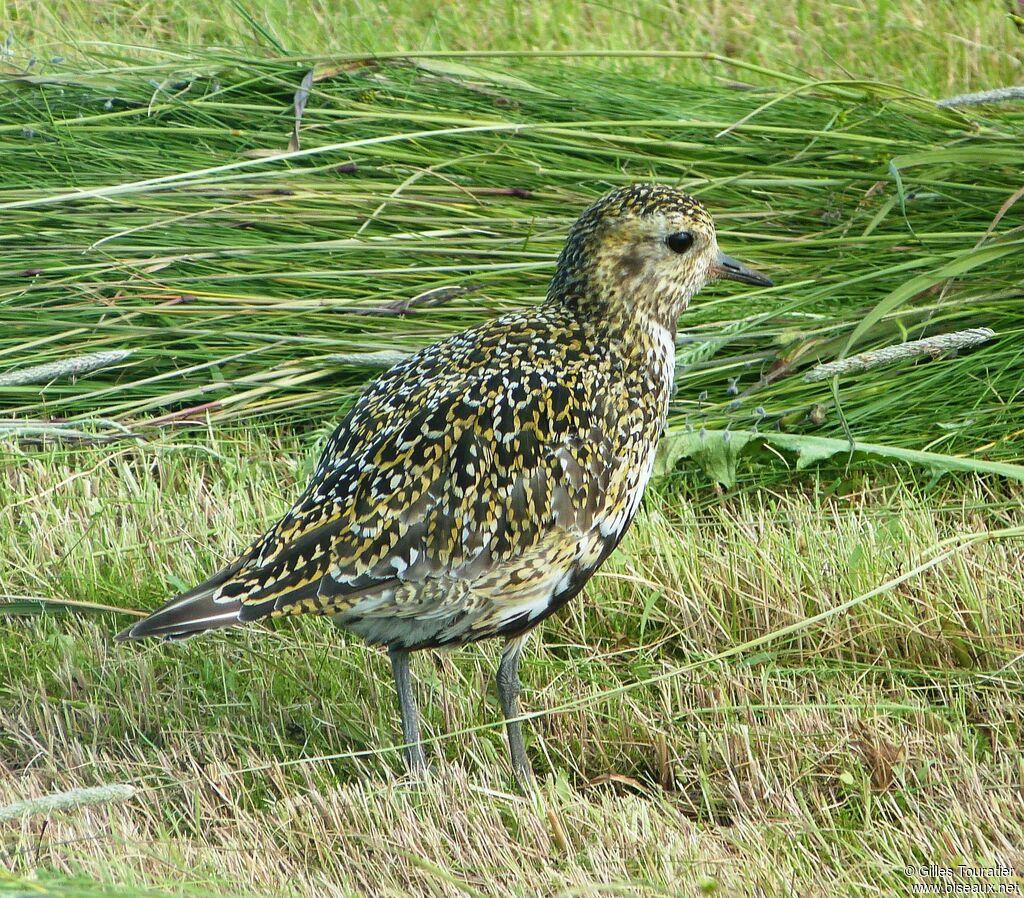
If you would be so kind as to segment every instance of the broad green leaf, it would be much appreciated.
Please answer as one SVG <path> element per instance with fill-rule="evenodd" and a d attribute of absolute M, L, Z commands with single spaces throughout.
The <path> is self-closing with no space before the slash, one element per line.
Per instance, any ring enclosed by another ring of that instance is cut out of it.
<path fill-rule="evenodd" d="M 803 468 L 842 452 L 851 452 L 898 461 L 926 467 L 940 472 L 959 471 L 982 474 L 993 474 L 1011 479 L 1024 481 L 1024 465 L 967 458 L 893 446 L 855 441 L 852 446 L 848 440 L 799 434 L 735 432 L 713 431 L 671 434 L 664 439 L 654 471 L 659 477 L 671 471 L 679 460 L 690 458 L 698 462 L 708 475 L 727 486 L 735 483 L 735 463 L 739 452 L 750 442 L 768 444 L 778 449 L 797 453 L 797 468 Z M 729 433 L 728 442 L 722 438 Z"/>
<path fill-rule="evenodd" d="M 680 459 L 693 459 L 709 477 L 727 487 L 734 485 L 736 478 L 736 459 L 752 435 L 746 432 L 708 431 L 702 430 L 671 435 L 662 441 L 655 466 L 655 473 L 661 476 L 671 471 Z"/>

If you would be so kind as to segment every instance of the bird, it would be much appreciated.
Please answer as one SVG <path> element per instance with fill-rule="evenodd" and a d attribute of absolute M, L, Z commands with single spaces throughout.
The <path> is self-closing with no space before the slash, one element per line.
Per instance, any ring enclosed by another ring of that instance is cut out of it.
<path fill-rule="evenodd" d="M 305 614 L 326 615 L 343 628 L 388 651 L 397 693 L 406 766 L 415 777 L 428 773 L 410 667 L 411 652 L 505 639 L 495 677 L 513 773 L 521 784 L 534 781 L 519 713 L 519 663 L 526 638 L 539 624 L 575 597 L 617 546 L 637 513 L 652 471 L 673 388 L 676 322 L 705 283 L 726 278 L 750 286 L 772 287 L 772 280 L 719 251 L 713 218 L 701 201 L 675 187 L 641 182 L 613 190 L 588 207 L 570 229 L 543 302 L 496 317 L 417 351 L 369 383 L 328 439 L 310 481 L 291 509 L 224 568 L 116 636 L 122 641 L 154 636 L 170 640 L 262 619 Z"/>

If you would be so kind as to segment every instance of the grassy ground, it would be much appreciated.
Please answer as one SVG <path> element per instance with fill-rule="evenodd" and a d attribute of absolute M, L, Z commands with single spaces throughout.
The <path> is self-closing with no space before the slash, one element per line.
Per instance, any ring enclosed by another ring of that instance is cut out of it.
<path fill-rule="evenodd" d="M 2 851 L 16 874 L 39 870 L 119 882 L 261 894 L 487 895 L 584 894 L 696 894 L 700 883 L 718 882 L 724 894 L 899 894 L 909 889 L 906 865 L 982 861 L 1022 862 L 1020 626 L 1024 605 L 1020 548 L 996 537 L 965 547 L 928 570 L 900 581 L 948 539 L 1024 525 L 1019 491 L 968 483 L 932 487 L 865 479 L 853 491 L 809 477 L 779 493 L 743 491 L 719 501 L 685 473 L 660 482 L 639 525 L 582 601 L 547 626 L 525 661 L 526 709 L 544 714 L 532 724 L 531 753 L 545 784 L 534 803 L 514 795 L 491 685 L 493 646 L 420 658 L 417 671 L 436 779 L 424 787 L 403 782 L 385 658 L 316 621 L 219 635 L 174 646 L 114 647 L 109 634 L 125 619 L 48 616 L 15 620 L 0 646 L 0 758 L 11 776 L 0 784 L 0 803 L 74 787 L 126 781 L 142 790 L 126 804 L 67 813 L 6 830 Z M 306 447 L 255 437 L 6 455 L 0 487 L 0 588 L 7 593 L 149 608 L 165 596 L 169 584 L 193 581 L 280 511 L 305 477 Z M 765 636 L 767 642 L 723 656 Z"/>
<path fill-rule="evenodd" d="M 653 176 L 708 194 L 731 250 L 770 268 L 782 286 L 750 298 L 709 291 L 690 315 L 673 418 L 675 438 L 704 422 L 719 450 L 753 424 L 794 439 L 845 435 L 985 467 L 1020 460 L 1022 395 L 1019 164 L 1021 116 L 1010 109 L 944 113 L 881 88 L 811 88 L 801 76 L 881 78 L 935 96 L 1020 81 L 1021 39 L 1001 3 L 741 3 L 633 5 L 489 4 L 477 16 L 434 4 L 311 3 L 300 20 L 292 4 L 142 3 L 0 1 L 0 19 L 14 36 L 4 64 L 29 73 L 0 87 L 0 376 L 84 352 L 130 347 L 133 357 L 84 377 L 0 388 L 0 689 L 0 894 L 64 897 L 137 894 L 287 896 L 911 895 L 914 883 L 1024 889 L 1024 673 L 1022 484 L 990 475 L 934 479 L 930 469 L 841 456 L 803 473 L 773 449 L 741 461 L 737 486 L 716 487 L 721 457 L 680 465 L 653 485 L 635 529 L 584 595 L 528 645 L 523 674 L 539 793 L 528 800 L 513 790 L 492 682 L 497 645 L 418 657 L 415 669 L 434 771 L 427 785 L 402 778 L 396 710 L 385 658 L 320 621 L 283 622 L 173 645 L 113 646 L 111 633 L 215 567 L 285 509 L 308 475 L 326 427 L 373 369 L 366 361 L 327 363 L 326 354 L 412 348 L 500 309 L 537 300 L 572 211 L 611 184 Z M 286 147 L 303 66 L 249 62 L 245 55 L 530 46 L 551 51 L 631 47 L 729 53 L 747 68 L 690 59 L 607 60 L 583 79 L 561 66 L 508 69 L 527 86 L 444 68 L 341 74 L 315 85 L 300 134 L 306 150 L 391 132 L 394 142 L 263 164 Z M 812 385 L 798 377 L 857 337 L 857 350 L 978 324 L 996 328 L 1000 338 L 974 352 Z M 136 789 L 131 799 L 4 821 L 10 802 L 117 782 Z M 456 281 L 484 288 L 408 317 L 361 313 Z M 573 126 L 431 140 L 406 136 L 424 126 L 463 126 L 484 120 Z M 140 427 L 146 441 L 51 443 L 67 417 L 76 429 Z M 184 58 L 139 48 L 154 44 L 226 44 L 244 51 Z M 174 191 L 136 182 L 242 161 L 248 168 L 187 177 Z M 1013 875 L 919 872 L 960 864 L 1014 866 Z M 732 79 L 771 83 L 762 93 L 723 87 Z"/>
<path fill-rule="evenodd" d="M 1013 1 L 939 2 L 932 0 L 859 0 L 823 3 L 806 0 L 759 0 L 753 3 L 726 0 L 697 4 L 643 0 L 630 4 L 573 0 L 484 0 L 470 4 L 440 4 L 426 0 L 397 3 L 369 3 L 364 0 L 317 0 L 299 5 L 283 0 L 227 3 L 216 0 L 164 0 L 160 3 L 119 0 L 0 0 L 0 23 L 8 23 L 17 47 L 32 47 L 42 68 L 53 55 L 72 55 L 97 49 L 97 44 L 150 47 L 156 44 L 241 47 L 267 52 L 305 54 L 376 53 L 388 50 L 502 51 L 524 49 L 548 51 L 617 50 L 719 54 L 770 68 L 788 68 L 815 78 L 848 77 L 897 83 L 916 91 L 940 95 L 1020 82 L 1022 61 L 1020 36 L 1010 17 Z M 699 59 L 657 61 L 654 76 L 699 81 L 759 76 Z"/>

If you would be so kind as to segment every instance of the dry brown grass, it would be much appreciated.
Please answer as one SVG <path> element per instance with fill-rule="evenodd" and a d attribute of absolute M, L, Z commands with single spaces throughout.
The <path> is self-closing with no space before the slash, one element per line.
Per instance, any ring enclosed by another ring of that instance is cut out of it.
<path fill-rule="evenodd" d="M 1021 791 L 1021 543 L 995 537 L 1021 524 L 1020 497 L 972 482 L 924 490 L 889 479 L 840 497 L 823 481 L 786 492 L 711 497 L 682 478 L 660 483 L 638 526 L 604 575 L 532 645 L 524 670 L 532 752 L 543 784 L 536 799 L 513 792 L 491 686 L 495 646 L 418 658 L 417 672 L 435 773 L 427 785 L 405 782 L 397 753 L 394 702 L 384 658 L 316 620 L 271 630 L 256 627 L 177 645 L 114 647 L 112 617 L 49 616 L 9 620 L 0 647 L 0 803 L 98 783 L 129 782 L 142 790 L 127 803 L 50 815 L 1 829 L 0 850 L 15 873 L 87 877 L 190 893 L 286 895 L 690 895 L 717 884 L 724 894 L 890 894 L 909 889 L 904 866 L 965 860 L 1022 864 Z M 282 509 L 308 466 L 295 444 L 199 439 L 192 450 L 171 445 L 6 455 L 0 486 L 0 591 L 140 607 L 154 606 L 176 582 L 195 578 Z M 912 570 L 951 535 L 996 534 L 846 611 L 803 625 Z M 723 653 L 796 623 L 798 631 L 724 658 Z"/>

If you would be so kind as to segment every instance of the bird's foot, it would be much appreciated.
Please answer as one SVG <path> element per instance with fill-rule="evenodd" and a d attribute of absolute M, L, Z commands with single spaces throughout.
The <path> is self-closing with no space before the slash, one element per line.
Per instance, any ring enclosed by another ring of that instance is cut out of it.
<path fill-rule="evenodd" d="M 537 783 L 532 766 L 523 751 L 520 755 L 517 751 L 512 759 L 512 767 L 517 786 L 524 795 L 530 795 L 537 791 Z"/>
<path fill-rule="evenodd" d="M 415 781 L 424 781 L 429 778 L 430 770 L 421 744 L 417 744 L 408 748 L 405 753 L 406 769 L 409 778 Z"/>

